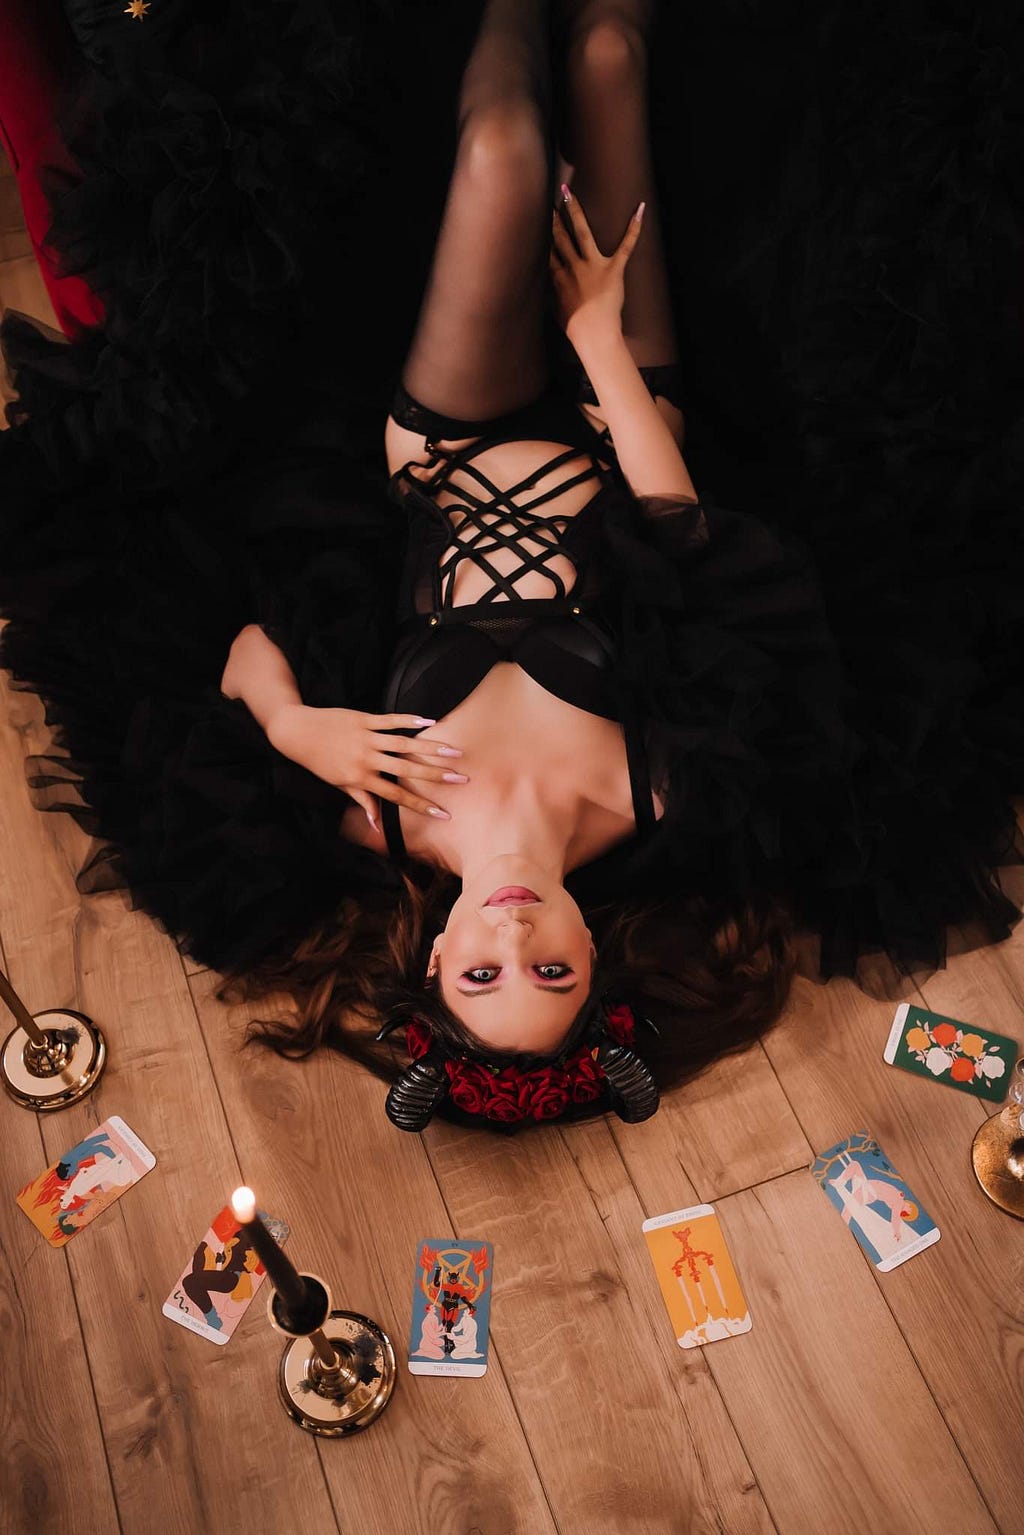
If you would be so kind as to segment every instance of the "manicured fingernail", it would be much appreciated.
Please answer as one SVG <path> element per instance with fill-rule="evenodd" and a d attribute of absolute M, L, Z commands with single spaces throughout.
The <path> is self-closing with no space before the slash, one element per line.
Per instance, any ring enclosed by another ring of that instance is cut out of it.
<path fill-rule="evenodd" d="M 635 220 L 638 222 L 642 221 L 642 220 L 646 206 L 646 201 L 641 201 L 638 206 L 634 216 Z"/>
<path fill-rule="evenodd" d="M 429 808 L 428 814 L 438 818 L 450 819 L 451 817 L 449 813 L 439 807 L 434 806 Z"/>
<path fill-rule="evenodd" d="M 569 203 L 572 199 L 572 194 L 570 188 L 566 183 L 562 183 L 560 187 L 564 202 Z"/>
<path fill-rule="evenodd" d="M 464 754 L 461 749 L 452 748 L 445 745 L 437 747 L 437 754 L 452 757 L 460 757 Z"/>
<path fill-rule="evenodd" d="M 443 781 L 451 783 L 465 783 L 469 781 L 468 776 L 453 772 L 445 772 L 443 775 Z"/>
<path fill-rule="evenodd" d="M 423 717 L 414 717 L 414 723 L 423 726 L 429 726 L 437 723 L 436 719 L 431 719 Z"/>
<path fill-rule="evenodd" d="M 366 816 L 369 823 L 375 831 L 379 831 L 379 826 L 373 815 L 368 811 L 366 811 Z"/>

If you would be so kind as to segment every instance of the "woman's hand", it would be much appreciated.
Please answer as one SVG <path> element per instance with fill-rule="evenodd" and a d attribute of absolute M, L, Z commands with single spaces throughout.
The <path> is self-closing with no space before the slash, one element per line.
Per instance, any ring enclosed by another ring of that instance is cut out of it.
<path fill-rule="evenodd" d="M 617 249 L 609 256 L 604 256 L 597 247 L 581 204 L 563 183 L 564 206 L 576 245 L 557 207 L 553 214 L 553 240 L 549 265 L 562 325 L 571 342 L 576 333 L 593 327 L 619 330 L 625 295 L 624 270 L 640 236 L 644 203 L 638 206 Z"/>
<path fill-rule="evenodd" d="M 268 724 L 266 735 L 272 746 L 331 785 L 343 789 L 364 810 L 371 825 L 377 829 L 375 796 L 436 817 L 450 819 L 448 812 L 382 777 L 383 772 L 400 773 L 404 779 L 456 782 L 469 781 L 461 774 L 453 772 L 445 759 L 462 756 L 462 752 L 443 743 L 392 735 L 385 732 L 435 723 L 410 714 L 375 715 L 339 708 L 318 708 L 301 704 L 288 704 L 277 711 Z"/>

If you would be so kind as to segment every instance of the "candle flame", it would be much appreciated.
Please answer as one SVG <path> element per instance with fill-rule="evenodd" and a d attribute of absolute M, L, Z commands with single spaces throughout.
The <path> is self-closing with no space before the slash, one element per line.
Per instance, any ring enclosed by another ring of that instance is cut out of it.
<path fill-rule="evenodd" d="M 248 1186 L 242 1186 L 235 1190 L 230 1199 L 231 1208 L 236 1220 L 244 1224 L 252 1221 L 256 1212 L 256 1200 L 253 1192 Z"/>

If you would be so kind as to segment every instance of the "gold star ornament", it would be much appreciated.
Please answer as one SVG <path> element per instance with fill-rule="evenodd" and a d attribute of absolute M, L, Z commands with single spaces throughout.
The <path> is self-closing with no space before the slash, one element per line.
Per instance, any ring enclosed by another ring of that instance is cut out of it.
<path fill-rule="evenodd" d="M 131 0 L 123 13 L 129 15 L 136 19 L 143 20 L 146 12 L 150 7 L 151 0 Z"/>

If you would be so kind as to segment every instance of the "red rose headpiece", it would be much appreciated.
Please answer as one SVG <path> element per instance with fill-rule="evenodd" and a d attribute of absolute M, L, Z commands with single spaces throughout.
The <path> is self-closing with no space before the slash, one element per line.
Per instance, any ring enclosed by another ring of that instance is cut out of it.
<path fill-rule="evenodd" d="M 614 1110 L 631 1123 L 653 1115 L 660 1099 L 652 1076 L 633 1048 L 637 1026 L 630 1006 L 622 1004 L 603 1010 L 594 1036 L 563 1060 L 526 1070 L 514 1064 L 498 1067 L 452 1054 L 435 1038 L 429 1024 L 415 1017 L 406 1024 L 406 1041 L 412 1064 L 388 1093 L 385 1112 L 400 1129 L 421 1130 L 446 1096 L 463 1112 L 507 1125 L 524 1120 L 547 1120 L 561 1117 L 571 1106 L 596 1102 L 607 1090 Z"/>

